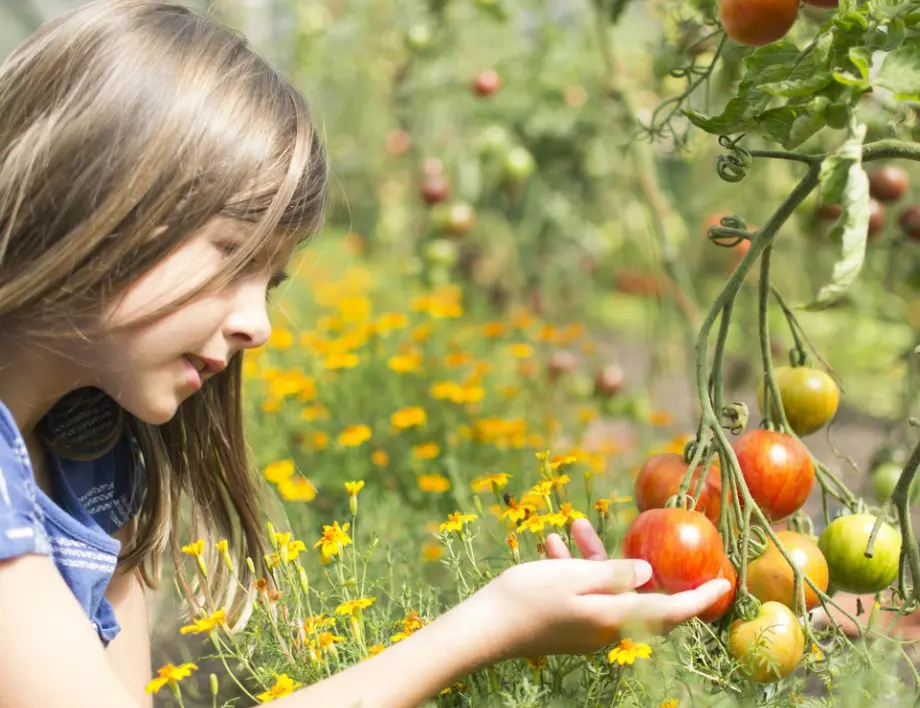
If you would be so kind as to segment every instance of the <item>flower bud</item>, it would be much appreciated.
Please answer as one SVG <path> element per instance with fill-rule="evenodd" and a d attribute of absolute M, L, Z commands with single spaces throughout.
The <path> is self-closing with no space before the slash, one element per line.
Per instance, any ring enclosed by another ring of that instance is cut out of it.
<path fill-rule="evenodd" d="M 209 678 L 211 695 L 216 697 L 219 692 L 219 688 L 218 679 L 217 674 L 211 673 Z"/>

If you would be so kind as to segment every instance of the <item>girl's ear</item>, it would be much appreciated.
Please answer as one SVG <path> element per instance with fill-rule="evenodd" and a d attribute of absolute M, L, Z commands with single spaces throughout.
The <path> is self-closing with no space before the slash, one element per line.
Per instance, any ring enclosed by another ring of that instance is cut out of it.
<path fill-rule="evenodd" d="M 91 460 L 103 456 L 113 448 L 121 437 L 124 429 L 124 411 L 118 403 L 99 388 L 85 387 L 72 392 L 56 403 L 43 419 L 40 431 L 43 441 L 51 452 L 63 458 L 75 460 Z"/>

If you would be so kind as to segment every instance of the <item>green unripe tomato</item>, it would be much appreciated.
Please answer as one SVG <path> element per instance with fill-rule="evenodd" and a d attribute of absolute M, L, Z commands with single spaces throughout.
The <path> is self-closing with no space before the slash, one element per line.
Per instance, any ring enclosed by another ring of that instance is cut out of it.
<path fill-rule="evenodd" d="M 888 499 L 894 490 L 904 466 L 891 462 L 877 465 L 872 474 L 872 486 L 873 492 L 876 498 L 880 503 Z M 916 501 L 920 492 L 920 476 L 916 476 L 911 486 L 910 495 L 910 501 Z"/>
<path fill-rule="evenodd" d="M 828 564 L 831 585 L 838 590 L 861 594 L 881 592 L 897 579 L 902 540 L 900 532 L 892 526 L 883 522 L 875 541 L 872 558 L 867 558 L 864 552 L 876 518 L 869 514 L 853 514 L 837 517 L 821 534 L 818 545 Z"/>

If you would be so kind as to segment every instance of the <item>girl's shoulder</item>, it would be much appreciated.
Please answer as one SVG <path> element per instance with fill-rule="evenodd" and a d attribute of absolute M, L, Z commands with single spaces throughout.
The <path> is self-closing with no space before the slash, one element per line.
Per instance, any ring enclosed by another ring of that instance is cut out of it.
<path fill-rule="evenodd" d="M 38 490 L 27 449 L 16 423 L 7 407 L 0 400 L 0 560 L 31 553 L 50 554 L 50 544 L 44 526 L 44 514 L 38 500 Z"/>

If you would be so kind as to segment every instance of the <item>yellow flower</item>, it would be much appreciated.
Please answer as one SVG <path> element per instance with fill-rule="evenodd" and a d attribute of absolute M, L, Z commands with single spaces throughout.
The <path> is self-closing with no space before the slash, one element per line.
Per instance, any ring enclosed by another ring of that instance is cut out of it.
<path fill-rule="evenodd" d="M 494 338 L 502 336 L 507 330 L 506 324 L 499 322 L 491 322 L 483 326 L 483 335 L 488 338 Z"/>
<path fill-rule="evenodd" d="M 314 646 L 322 652 L 333 651 L 335 650 L 334 644 L 340 642 L 344 641 L 345 637 L 324 631 L 317 634 L 315 643 L 311 641 L 311 646 Z"/>
<path fill-rule="evenodd" d="M 534 657 L 526 658 L 525 660 L 529 668 L 535 671 L 541 670 L 545 668 L 547 664 L 547 659 L 543 656 L 539 657 Z"/>
<path fill-rule="evenodd" d="M 316 431 L 311 434 L 313 448 L 317 450 L 325 449 L 328 445 L 329 437 L 327 433 L 320 431 Z"/>
<path fill-rule="evenodd" d="M 660 704 L 660 708 L 678 708 L 678 699 L 674 699 L 666 700 Z"/>
<path fill-rule="evenodd" d="M 391 418 L 391 422 L 393 426 L 399 429 L 407 429 L 411 427 L 420 426 L 424 425 L 428 419 L 425 411 L 422 407 L 415 406 L 401 409 L 392 414 Z"/>
<path fill-rule="evenodd" d="M 223 539 L 215 543 L 215 547 L 220 553 L 224 554 L 229 552 L 229 543 L 227 539 Z"/>
<path fill-rule="evenodd" d="M 558 490 L 562 490 L 565 485 L 571 481 L 569 476 L 564 474 L 559 475 L 555 475 L 550 481 L 553 487 L 554 487 Z"/>
<path fill-rule="evenodd" d="M 435 443 L 427 443 L 418 445 L 413 448 L 413 454 L 416 459 L 425 460 L 433 459 L 440 454 L 440 447 Z"/>
<path fill-rule="evenodd" d="M 579 511 L 575 510 L 572 504 L 568 502 L 565 502 L 560 505 L 559 513 L 565 516 L 567 523 L 570 523 L 579 518 L 586 518 L 585 514 Z"/>
<path fill-rule="evenodd" d="M 515 497 L 508 497 L 507 506 L 499 515 L 500 520 L 508 520 L 513 524 L 517 524 L 529 515 L 537 510 L 531 505 L 523 504 L 518 502 Z"/>
<path fill-rule="evenodd" d="M 607 515 L 610 502 L 610 500 L 606 499 L 599 499 L 594 502 L 594 509 L 598 511 L 601 515 Z"/>
<path fill-rule="evenodd" d="M 372 646 L 368 647 L 368 658 L 375 656 L 385 650 L 384 644 L 377 644 Z"/>
<path fill-rule="evenodd" d="M 496 491 L 506 487 L 511 476 L 507 473 L 492 473 L 475 479 L 471 482 L 471 486 L 474 491 L 481 492 Z"/>
<path fill-rule="evenodd" d="M 278 327 L 273 327 L 268 343 L 267 343 L 269 347 L 279 350 L 288 350 L 293 344 L 294 339 L 292 333 L 286 329 Z"/>
<path fill-rule="evenodd" d="M 810 653 L 816 661 L 823 661 L 824 657 L 823 651 L 821 650 L 820 646 L 813 642 L 810 649 Z"/>
<path fill-rule="evenodd" d="M 158 677 L 152 679 L 146 686 L 146 693 L 153 694 L 157 693 L 166 683 L 174 684 L 191 675 L 192 671 L 199 669 L 194 663 L 186 663 L 177 667 L 171 664 L 167 664 L 158 669 Z"/>
<path fill-rule="evenodd" d="M 361 598 L 344 602 L 336 608 L 335 613 L 343 616 L 356 614 L 361 610 L 368 608 L 375 602 L 376 598 L 374 596 L 369 598 Z"/>
<path fill-rule="evenodd" d="M 303 623 L 303 628 L 306 634 L 311 635 L 325 627 L 334 626 L 336 621 L 333 617 L 325 617 L 323 612 L 320 615 L 310 616 L 305 619 Z"/>
<path fill-rule="evenodd" d="M 441 475 L 435 474 L 425 474 L 418 477 L 417 482 L 419 489 L 426 492 L 440 493 L 449 490 L 451 485 L 449 479 Z"/>
<path fill-rule="evenodd" d="M 555 456 L 550 462 L 550 466 L 552 470 L 558 470 L 559 467 L 571 465 L 576 463 L 577 461 L 576 457 L 570 455 L 568 456 Z"/>
<path fill-rule="evenodd" d="M 422 355 L 415 353 L 397 355 L 390 357 L 388 361 L 388 367 L 395 372 L 400 373 L 409 373 L 417 371 L 421 367 L 423 360 Z"/>
<path fill-rule="evenodd" d="M 355 447 L 359 446 L 371 438 L 371 429 L 366 425 L 360 424 L 350 426 L 344 429 L 339 435 L 337 439 L 340 446 L 345 447 Z"/>
<path fill-rule="evenodd" d="M 303 685 L 296 682 L 286 674 L 282 674 L 277 677 L 275 684 L 268 691 L 258 694 L 257 699 L 263 704 L 291 694 L 296 689 Z"/>
<path fill-rule="evenodd" d="M 318 420 L 329 418 L 329 413 L 327 408 L 321 403 L 317 403 L 306 407 L 301 412 L 301 416 L 304 420 L 312 422 Z"/>
<path fill-rule="evenodd" d="M 226 624 L 226 611 L 223 609 L 219 609 L 211 615 L 207 617 L 194 620 L 194 624 L 185 626 L 180 629 L 180 634 L 202 634 L 209 633 L 214 630 L 219 626 Z"/>
<path fill-rule="evenodd" d="M 353 353 L 332 353 L 325 357 L 323 361 L 323 366 L 328 369 L 333 370 L 337 370 L 347 368 L 353 368 L 357 366 L 359 362 L 359 357 Z"/>
<path fill-rule="evenodd" d="M 361 490 L 366 483 L 362 480 L 360 481 L 345 482 L 345 488 L 350 496 L 356 496 Z"/>
<path fill-rule="evenodd" d="M 632 497 L 627 495 L 628 496 L 620 496 L 613 492 L 610 496 L 610 500 L 614 503 L 628 503 L 633 501 Z"/>
<path fill-rule="evenodd" d="M 667 427 L 673 424 L 674 420 L 674 416 L 670 412 L 663 410 L 657 410 L 651 412 L 648 417 L 648 421 L 651 425 L 659 427 Z"/>
<path fill-rule="evenodd" d="M 346 546 L 352 544 L 352 539 L 348 536 L 347 532 L 350 527 L 350 523 L 346 522 L 341 528 L 336 520 L 332 525 L 324 525 L 322 537 L 315 543 L 313 549 L 321 547 L 321 552 L 324 557 L 331 557 L 337 554 Z"/>
<path fill-rule="evenodd" d="M 528 359 L 533 356 L 533 348 L 529 344 L 523 343 L 518 343 L 510 345 L 509 350 L 513 357 L 520 359 Z"/>
<path fill-rule="evenodd" d="M 440 544 L 434 541 L 425 541 L 421 547 L 421 555 L 423 560 L 427 562 L 437 562 L 443 556 L 443 550 Z"/>
<path fill-rule="evenodd" d="M 462 367 L 469 363 L 471 358 L 469 353 L 460 351 L 458 352 L 450 352 L 445 358 L 445 365 L 448 367 Z"/>
<path fill-rule="evenodd" d="M 191 544 L 183 546 L 182 547 L 181 551 L 195 558 L 200 558 L 204 551 L 204 541 L 200 539 Z"/>
<path fill-rule="evenodd" d="M 379 334 L 384 334 L 392 330 L 399 329 L 405 329 L 408 325 L 409 321 L 408 317 L 403 313 L 389 312 L 381 315 L 377 320 L 375 324 L 376 330 Z"/>
<path fill-rule="evenodd" d="M 545 516 L 541 516 L 535 513 L 534 513 L 524 519 L 517 531 L 520 532 L 527 530 L 538 535 L 543 531 L 545 523 Z"/>
<path fill-rule="evenodd" d="M 561 527 L 565 525 L 567 521 L 567 517 L 563 514 L 558 512 L 544 514 L 541 519 L 545 523 L 555 527 Z"/>
<path fill-rule="evenodd" d="M 551 493 L 554 485 L 552 480 L 543 480 L 536 484 L 531 490 L 533 494 L 542 497 L 548 497 Z"/>
<path fill-rule="evenodd" d="M 474 514 L 462 514 L 458 511 L 450 514 L 447 521 L 440 524 L 438 532 L 443 533 L 446 531 L 454 531 L 461 534 L 463 526 L 466 522 L 475 520 L 479 517 Z"/>
<path fill-rule="evenodd" d="M 263 475 L 266 480 L 272 483 L 277 484 L 293 476 L 295 469 L 293 460 L 287 459 L 274 462 L 266 466 L 263 471 Z"/>
<path fill-rule="evenodd" d="M 302 477 L 298 477 L 290 479 L 284 480 L 277 487 L 280 496 L 286 501 L 312 501 L 316 496 L 317 490 L 310 481 Z"/>
<path fill-rule="evenodd" d="M 629 639 L 622 639 L 619 644 L 608 653 L 607 658 L 610 663 L 616 663 L 620 665 L 632 665 L 636 658 L 648 659 L 651 655 L 652 651 L 648 645 L 641 643 L 636 643 Z"/>
<path fill-rule="evenodd" d="M 380 467 L 384 467 L 388 465 L 389 461 L 389 456 L 387 452 L 383 450 L 375 450 L 372 455 L 372 460 L 374 464 Z"/>

